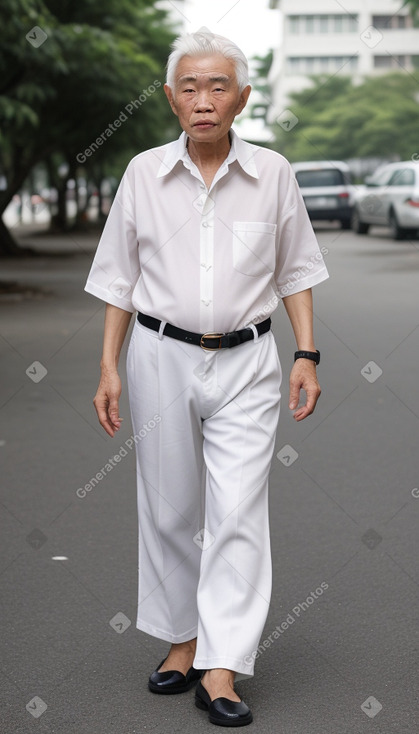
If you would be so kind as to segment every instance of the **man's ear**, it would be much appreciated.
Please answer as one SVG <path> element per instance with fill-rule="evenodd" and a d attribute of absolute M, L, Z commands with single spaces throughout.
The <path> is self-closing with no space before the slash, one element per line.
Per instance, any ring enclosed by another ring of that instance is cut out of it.
<path fill-rule="evenodd" d="M 236 110 L 236 115 L 240 114 L 241 112 L 245 107 L 247 103 L 251 90 L 251 86 L 247 85 L 242 91 L 240 95 L 239 101 Z"/>
<path fill-rule="evenodd" d="M 177 110 L 172 91 L 171 87 L 166 84 L 164 84 L 164 91 L 166 95 L 172 110 L 176 116 L 178 115 Z"/>

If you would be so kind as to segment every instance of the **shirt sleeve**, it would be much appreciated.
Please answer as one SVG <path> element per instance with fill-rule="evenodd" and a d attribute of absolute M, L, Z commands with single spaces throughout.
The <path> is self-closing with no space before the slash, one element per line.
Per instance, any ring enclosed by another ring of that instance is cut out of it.
<path fill-rule="evenodd" d="M 297 182 L 290 166 L 288 170 L 287 192 L 280 216 L 277 254 L 275 274 L 275 281 L 279 296 L 284 297 L 308 289 L 325 280 L 329 277 L 323 256 L 325 248 L 320 249 L 300 191 Z"/>
<path fill-rule="evenodd" d="M 85 287 L 86 291 L 110 304 L 133 313 L 135 309 L 132 303 L 132 294 L 140 274 L 137 235 L 137 231 L 134 215 L 134 200 L 132 187 L 129 180 L 129 166 L 121 181 L 111 208 L 95 254 Z"/>

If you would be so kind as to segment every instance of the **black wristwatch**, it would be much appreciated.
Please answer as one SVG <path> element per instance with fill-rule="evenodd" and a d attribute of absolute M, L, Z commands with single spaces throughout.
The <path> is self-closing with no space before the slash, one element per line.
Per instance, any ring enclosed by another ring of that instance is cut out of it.
<path fill-rule="evenodd" d="M 313 361 L 318 365 L 320 362 L 320 354 L 319 350 L 314 351 L 316 352 L 301 350 L 295 352 L 294 357 L 294 363 L 297 359 L 302 358 L 309 359 Z"/>

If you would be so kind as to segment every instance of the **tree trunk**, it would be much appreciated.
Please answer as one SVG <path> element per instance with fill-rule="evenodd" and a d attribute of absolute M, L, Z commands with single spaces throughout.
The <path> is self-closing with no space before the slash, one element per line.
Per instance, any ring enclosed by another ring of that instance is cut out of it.
<path fill-rule="evenodd" d="M 19 246 L 13 237 L 8 228 L 0 215 L 0 257 L 19 256 L 23 254 L 27 254 L 27 251 Z"/>
<path fill-rule="evenodd" d="M 10 176 L 6 174 L 6 179 L 9 179 L 7 189 L 0 192 L 0 257 L 20 256 L 34 253 L 30 248 L 19 247 L 13 236 L 4 222 L 2 216 L 7 207 L 14 195 L 18 193 L 36 163 L 49 153 L 48 149 L 42 151 L 38 151 L 37 155 L 30 160 L 25 162 L 25 165 L 21 166 L 16 162 L 15 163 L 11 170 Z M 20 160 L 19 149 L 17 149 L 14 154 L 15 162 Z"/>
<path fill-rule="evenodd" d="M 51 221 L 53 228 L 63 232 L 67 230 L 67 223 L 66 200 L 67 181 L 62 182 L 60 181 L 57 187 L 57 211 L 55 215 Z"/>
<path fill-rule="evenodd" d="M 57 193 L 57 199 L 54 203 L 53 212 L 51 211 L 50 229 L 65 232 L 67 228 L 66 193 L 67 189 L 67 175 L 63 180 L 58 174 L 55 162 L 52 155 L 45 159 L 45 164 L 48 176 L 50 188 L 54 188 Z"/>
<path fill-rule="evenodd" d="M 27 251 L 19 246 L 2 218 L 3 214 L 13 197 L 19 190 L 26 178 L 28 171 L 23 169 L 16 172 L 13 179 L 6 190 L 2 191 L 0 195 L 0 257 L 18 256 L 23 254 Z"/>

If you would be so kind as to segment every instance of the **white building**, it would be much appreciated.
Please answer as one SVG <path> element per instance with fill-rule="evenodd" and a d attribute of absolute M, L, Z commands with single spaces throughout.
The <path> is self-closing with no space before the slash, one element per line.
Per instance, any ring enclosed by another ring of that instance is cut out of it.
<path fill-rule="evenodd" d="M 397 70 L 408 72 L 418 67 L 419 55 L 419 28 L 414 28 L 412 19 L 407 8 L 402 7 L 402 0 L 315 0 L 270 0 L 270 7 L 281 9 L 283 17 L 283 39 L 281 47 L 275 51 L 270 76 L 273 92 L 273 101 L 269 116 L 271 122 L 275 120 L 287 106 L 290 93 L 301 90 L 310 85 L 310 75 L 321 74 L 348 74 L 360 81 L 364 76 Z"/>

